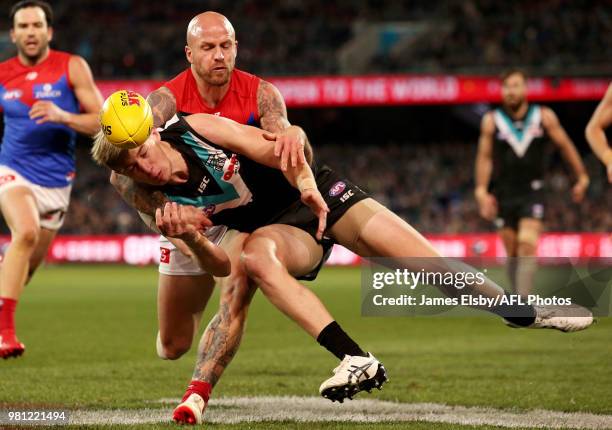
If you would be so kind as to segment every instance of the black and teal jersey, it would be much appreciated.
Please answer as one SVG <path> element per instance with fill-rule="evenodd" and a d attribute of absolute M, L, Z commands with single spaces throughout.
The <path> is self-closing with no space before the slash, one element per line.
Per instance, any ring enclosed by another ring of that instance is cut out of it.
<path fill-rule="evenodd" d="M 499 108 L 493 111 L 495 127 L 493 150 L 493 171 L 492 192 L 499 197 L 521 196 L 543 189 L 543 176 L 548 164 L 550 149 L 549 139 L 542 124 L 542 108 L 538 105 L 530 105 L 524 118 L 512 119 L 504 110 Z"/>
<path fill-rule="evenodd" d="M 161 132 L 161 140 L 166 141 L 182 154 L 188 166 L 189 176 L 187 182 L 179 185 L 168 185 L 158 188 L 172 201 L 186 205 L 191 205 L 202 208 L 216 225 L 223 225 L 240 231 L 249 232 L 263 225 L 279 212 L 301 197 L 299 192 L 289 184 L 281 171 L 257 163 L 241 155 L 233 153 L 218 145 L 196 132 L 185 120 L 182 116 L 178 116 L 176 121 Z"/>

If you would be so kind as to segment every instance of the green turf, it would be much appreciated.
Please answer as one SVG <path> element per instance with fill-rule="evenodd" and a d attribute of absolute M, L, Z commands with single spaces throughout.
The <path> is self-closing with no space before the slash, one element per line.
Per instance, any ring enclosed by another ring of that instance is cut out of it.
<path fill-rule="evenodd" d="M 487 317 L 435 318 L 364 318 L 360 316 L 359 270 L 335 268 L 324 270 L 312 286 L 345 329 L 365 348 L 374 352 L 389 370 L 390 382 L 383 391 L 374 393 L 372 398 L 405 402 L 427 402 L 515 409 L 546 409 L 612 414 L 612 319 L 602 317 L 597 325 L 583 332 L 567 334 L 546 330 L 511 330 L 496 319 Z M 24 358 L 0 362 L 0 408 L 24 405 L 44 407 L 95 408 L 121 408 L 156 407 L 158 398 L 179 398 L 191 376 L 195 354 L 193 350 L 180 360 L 173 362 L 159 360 L 155 354 L 157 269 L 101 266 L 63 266 L 43 268 L 27 288 L 17 314 L 18 331 L 28 349 Z M 241 350 L 215 390 L 214 396 L 281 395 L 317 395 L 318 384 L 330 374 L 337 361 L 257 294 L 255 298 Z M 409 427 L 405 424 L 372 426 L 366 428 L 431 428 L 431 424 L 415 424 Z M 204 318 L 208 319 L 215 309 L 217 300 L 215 295 Z M 273 428 L 267 424 L 253 424 L 239 428 Z M 328 424 L 320 428 L 349 428 L 338 424 Z M 299 428 L 282 422 L 278 428 Z M 216 428 L 237 428 L 229 426 L 210 426 Z"/>
<path fill-rule="evenodd" d="M 299 430 L 306 428 L 311 429 L 338 430 L 350 430 L 354 429 L 373 430 L 429 430 L 433 429 L 440 430 L 477 430 L 504 429 L 504 427 L 490 426 L 468 426 L 452 424 L 413 422 L 389 423 L 366 423 L 362 424 L 354 423 L 345 423 L 315 422 L 306 424 L 302 423 L 286 422 L 260 422 L 262 423 L 219 424 L 206 423 L 206 428 L 217 430 L 266 430 L 270 429 Z M 96 426 L 67 426 L 61 425 L 60 429 L 64 430 L 99 429 L 117 429 L 133 430 L 136 426 L 130 425 Z M 177 425 L 173 424 L 150 424 L 148 425 L 138 425 L 138 429 L 150 430 L 177 429 Z M 528 428 L 518 427 L 512 427 L 516 430 L 522 430 Z M 18 428 L 8 426 L 7 430 L 14 428 Z"/>

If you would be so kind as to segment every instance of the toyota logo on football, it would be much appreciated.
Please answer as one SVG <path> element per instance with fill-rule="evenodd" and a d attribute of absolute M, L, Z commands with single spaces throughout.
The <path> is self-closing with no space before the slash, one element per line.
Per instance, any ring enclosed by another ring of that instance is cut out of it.
<path fill-rule="evenodd" d="M 345 182 L 341 181 L 338 181 L 331 187 L 329 191 L 329 196 L 334 197 L 340 194 L 345 190 L 346 186 Z"/>

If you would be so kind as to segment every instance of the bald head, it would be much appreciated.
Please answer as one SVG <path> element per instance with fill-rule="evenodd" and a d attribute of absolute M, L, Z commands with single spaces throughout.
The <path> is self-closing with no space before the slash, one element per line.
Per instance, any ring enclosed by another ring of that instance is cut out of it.
<path fill-rule="evenodd" d="M 186 34 L 187 45 L 191 46 L 198 40 L 206 34 L 216 35 L 227 35 L 233 40 L 235 40 L 235 32 L 233 27 L 229 20 L 223 15 L 212 11 L 208 11 L 197 15 L 191 20 L 187 28 L 187 36 Z"/>
<path fill-rule="evenodd" d="M 234 67 L 237 53 L 237 43 L 234 28 L 226 17 L 216 12 L 208 11 L 195 16 L 190 22 L 187 29 L 187 44 L 185 48 L 186 56 L 191 65 L 192 70 L 200 85 L 223 86 L 228 84 Z"/>

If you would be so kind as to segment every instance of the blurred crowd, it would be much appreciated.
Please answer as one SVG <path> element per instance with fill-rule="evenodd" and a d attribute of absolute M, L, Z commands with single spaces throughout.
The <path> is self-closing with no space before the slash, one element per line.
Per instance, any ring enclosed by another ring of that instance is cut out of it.
<path fill-rule="evenodd" d="M 265 75 L 331 74 L 340 72 L 338 51 L 371 24 L 389 23 L 383 32 L 372 36 L 380 39 L 380 49 L 364 72 L 385 71 L 455 72 L 464 70 L 496 74 L 499 68 L 519 65 L 542 73 L 571 72 L 573 66 L 609 70 L 608 61 L 612 53 L 612 2 L 608 0 L 518 0 L 511 3 L 493 0 L 453 0 L 432 2 L 427 0 L 335 0 L 287 0 L 280 2 L 268 0 L 182 0 L 171 3 L 136 0 L 65 0 L 54 3 L 56 18 L 55 47 L 83 55 L 89 62 L 97 78 L 147 77 L 161 79 L 172 76 L 185 67 L 184 47 L 186 26 L 192 16 L 204 10 L 216 10 L 225 14 L 234 24 L 239 42 L 239 66 L 254 73 Z M 395 32 L 411 23 L 425 24 L 426 30 L 404 49 L 396 49 L 395 43 L 401 41 L 401 34 Z M 5 38 L 6 48 L 1 51 L 4 58 L 11 55 L 10 43 Z M 8 11 L 13 1 L 0 0 L 2 10 Z M 3 19 L 1 29 L 8 29 L 9 23 Z"/>
<path fill-rule="evenodd" d="M 317 163 L 325 163 L 342 172 L 420 231 L 430 233 L 452 233 L 494 231 L 493 225 L 479 217 L 477 207 L 473 197 L 473 167 L 476 145 L 455 142 L 434 145 L 389 143 L 384 145 L 355 146 L 334 144 L 317 146 Z M 94 165 L 90 160 L 84 145 L 79 148 L 77 177 L 66 222 L 61 232 L 65 234 L 103 234 L 148 232 L 135 211 L 126 205 L 109 183 L 107 170 Z M 594 160 L 587 158 L 588 170 L 595 173 L 587 200 L 579 205 L 572 203 L 570 196 L 571 181 L 561 167 L 551 170 L 547 180 L 549 192 L 546 204 L 546 227 L 548 231 L 607 231 L 612 223 L 612 189 L 605 186 L 600 167 Z"/>

